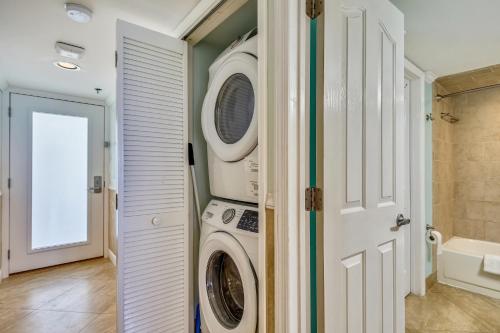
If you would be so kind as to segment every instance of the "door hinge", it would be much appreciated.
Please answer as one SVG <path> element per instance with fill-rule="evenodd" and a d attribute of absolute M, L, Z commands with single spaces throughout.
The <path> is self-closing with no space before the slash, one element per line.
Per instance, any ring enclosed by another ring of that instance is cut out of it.
<path fill-rule="evenodd" d="M 118 55 L 116 50 L 115 52 L 115 68 L 117 68 L 118 62 Z"/>
<path fill-rule="evenodd" d="M 306 211 L 321 211 L 322 209 L 322 201 L 323 203 L 322 194 L 322 190 L 319 188 L 313 187 L 311 187 L 306 189 L 305 196 L 305 207 Z"/>
<path fill-rule="evenodd" d="M 118 210 L 118 195 L 116 192 L 115 197 L 115 210 Z"/>
<path fill-rule="evenodd" d="M 320 15 L 323 11 L 323 0 L 306 0 L 306 12 L 307 16 L 311 19 L 314 19 Z"/>
<path fill-rule="evenodd" d="M 12 108 L 10 105 L 8 108 L 8 117 L 11 118 L 12 116 Z"/>
<path fill-rule="evenodd" d="M 8 184 L 7 185 L 10 190 L 11 186 L 11 178 L 8 178 L 8 182 L 7 180 Z"/>
<path fill-rule="evenodd" d="M 7 252 L 7 259 L 10 260 L 10 248 Z"/>

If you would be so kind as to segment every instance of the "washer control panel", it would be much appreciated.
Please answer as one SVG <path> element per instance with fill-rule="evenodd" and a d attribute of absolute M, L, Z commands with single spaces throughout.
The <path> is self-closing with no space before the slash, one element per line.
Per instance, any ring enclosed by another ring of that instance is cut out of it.
<path fill-rule="evenodd" d="M 258 233 L 258 211 L 250 210 L 245 210 L 242 215 L 238 223 L 237 228 L 243 230 L 249 231 L 251 232 Z"/>
<path fill-rule="evenodd" d="M 225 230 L 240 230 L 247 232 L 258 233 L 259 229 L 258 208 L 255 206 L 247 204 L 241 204 L 216 200 L 211 200 L 204 212 L 202 216 L 203 223 L 206 223 L 220 227 Z"/>

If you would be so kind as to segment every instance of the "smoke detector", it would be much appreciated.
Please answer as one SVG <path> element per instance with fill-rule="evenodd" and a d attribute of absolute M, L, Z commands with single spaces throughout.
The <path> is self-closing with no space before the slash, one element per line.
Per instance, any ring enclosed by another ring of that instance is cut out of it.
<path fill-rule="evenodd" d="M 58 40 L 55 44 L 55 48 L 58 54 L 64 57 L 70 58 L 73 59 L 81 59 L 85 51 L 85 48 L 75 45 L 59 41 Z"/>
<path fill-rule="evenodd" d="M 79 4 L 71 3 L 66 3 L 65 5 L 65 9 L 68 16 L 70 18 L 74 21 L 80 23 L 87 23 L 91 20 L 92 16 L 92 12 L 89 8 Z"/>

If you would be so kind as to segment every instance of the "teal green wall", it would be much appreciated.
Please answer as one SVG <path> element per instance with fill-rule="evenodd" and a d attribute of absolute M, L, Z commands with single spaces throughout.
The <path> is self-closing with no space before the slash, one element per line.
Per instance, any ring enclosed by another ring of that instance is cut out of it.
<path fill-rule="evenodd" d="M 316 103 L 317 87 L 317 27 L 317 19 L 312 19 L 310 25 L 310 111 L 310 148 L 309 152 L 310 164 L 310 175 L 309 173 L 310 182 L 309 186 L 312 188 L 317 186 L 316 161 L 317 163 L 317 142 L 316 137 L 317 133 L 316 129 L 317 115 Z M 310 211 L 310 286 L 311 326 L 310 333 L 317 333 L 317 253 L 316 249 L 317 245 L 317 217 L 315 211 Z"/>
<path fill-rule="evenodd" d="M 425 180 L 426 184 L 426 223 L 432 225 L 432 152 L 432 121 L 425 121 L 425 146 L 426 166 L 425 170 L 426 178 Z M 432 113 L 433 90 L 433 85 L 426 83 L 425 86 L 425 113 L 428 114 Z M 426 276 L 432 275 L 432 246 L 426 243 L 427 248 L 426 255 Z"/>

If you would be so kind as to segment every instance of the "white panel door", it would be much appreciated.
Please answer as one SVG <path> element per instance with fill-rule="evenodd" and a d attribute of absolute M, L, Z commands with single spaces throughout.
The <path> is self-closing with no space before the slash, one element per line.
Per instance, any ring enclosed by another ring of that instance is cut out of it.
<path fill-rule="evenodd" d="M 189 243 L 190 231 L 188 218 L 187 129 L 188 110 L 186 100 L 186 81 L 187 47 L 185 42 L 118 20 L 117 29 L 117 50 L 118 54 L 117 75 L 118 153 L 119 157 L 118 174 L 118 316 L 118 332 L 190 332 L 192 310 L 190 303 L 190 268 L 192 264 Z"/>
<path fill-rule="evenodd" d="M 10 93 L 10 105 L 12 109 L 12 115 L 10 119 L 10 252 L 9 271 L 12 273 L 91 258 L 103 256 L 103 185 L 102 180 L 104 169 L 104 106 L 94 105 L 14 93 Z M 94 179 L 101 183 L 94 191 Z"/>
<path fill-rule="evenodd" d="M 325 35 L 324 162 L 324 209 L 325 331 L 333 333 L 359 333 L 363 332 L 404 333 L 403 232 L 396 226 L 397 216 L 404 211 L 404 95 L 403 91 L 404 77 L 403 16 L 388 0 L 334 0 L 325 2 Z"/>

